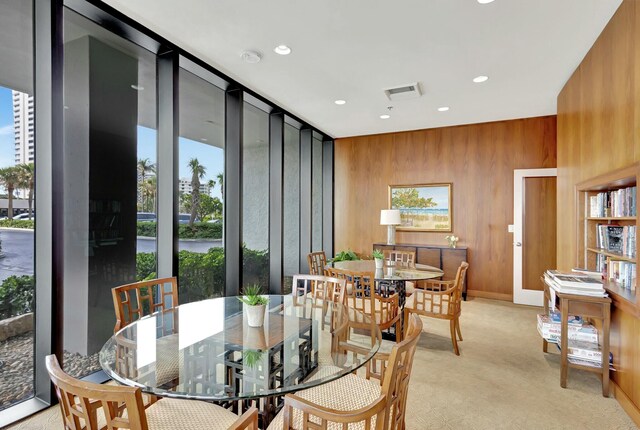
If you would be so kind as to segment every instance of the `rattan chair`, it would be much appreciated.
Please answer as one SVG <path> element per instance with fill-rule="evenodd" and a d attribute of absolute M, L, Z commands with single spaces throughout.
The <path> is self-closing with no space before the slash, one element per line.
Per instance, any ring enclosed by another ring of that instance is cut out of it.
<path fill-rule="evenodd" d="M 269 425 L 268 430 L 291 429 L 326 429 L 403 430 L 404 426 L 408 389 L 413 359 L 423 324 L 418 316 L 412 315 L 408 324 L 407 335 L 404 341 L 394 345 L 387 357 L 384 376 L 380 383 L 352 374 L 343 377 L 335 381 L 298 392 L 286 395 L 284 408 Z"/>
<path fill-rule="evenodd" d="M 46 366 L 58 397 L 63 422 L 65 430 L 89 430 L 125 428 L 132 430 L 168 430 L 181 429 L 200 430 L 211 429 L 258 430 L 258 411 L 254 408 L 249 409 L 240 417 L 225 408 L 201 401 L 164 398 L 145 408 L 140 388 L 134 387 L 102 385 L 76 379 L 63 372 L 55 356 L 50 354 L 46 359 Z"/>
<path fill-rule="evenodd" d="M 404 309 L 404 314 L 405 324 L 411 314 L 418 314 L 434 318 L 450 320 L 450 332 L 454 351 L 456 355 L 460 355 L 457 338 L 462 341 L 459 318 L 461 313 L 461 299 L 467 270 L 470 265 L 466 262 L 462 262 L 453 281 L 440 281 L 430 280 L 424 281 L 425 290 L 417 289 L 413 295 L 407 299 Z"/>
<path fill-rule="evenodd" d="M 118 331 L 132 322 L 144 316 L 155 312 L 169 309 L 178 306 L 178 300 L 177 281 L 175 277 L 169 278 L 162 278 L 128 284 L 116 287 L 112 289 L 112 294 L 116 317 L 116 323 L 114 329 L 114 333 Z"/>
<path fill-rule="evenodd" d="M 375 286 L 375 278 L 373 272 L 359 272 L 333 268 L 327 268 L 327 274 L 332 277 L 346 280 L 346 300 L 347 306 L 363 313 L 371 318 L 379 326 L 380 330 L 385 330 L 391 327 L 395 326 L 396 333 L 399 334 L 402 328 L 400 319 L 401 315 L 399 311 L 399 298 L 397 292 L 386 297 L 377 292 Z M 396 336 L 397 341 L 400 341 L 400 336 Z"/>
<path fill-rule="evenodd" d="M 384 259 L 387 264 L 392 263 L 397 267 L 415 268 L 415 251 L 393 250 L 386 249 L 383 251 Z"/>
<path fill-rule="evenodd" d="M 309 253 L 307 257 L 309 269 L 309 274 L 314 275 L 324 275 L 325 269 L 326 264 L 327 266 L 327 261 L 326 256 L 324 251 L 320 251 L 316 252 Z"/>
<path fill-rule="evenodd" d="M 318 275 L 307 275 L 299 274 L 293 276 L 293 294 L 296 296 L 307 296 L 311 298 L 315 301 L 322 300 L 326 300 L 346 304 L 346 281 L 342 279 Z"/>

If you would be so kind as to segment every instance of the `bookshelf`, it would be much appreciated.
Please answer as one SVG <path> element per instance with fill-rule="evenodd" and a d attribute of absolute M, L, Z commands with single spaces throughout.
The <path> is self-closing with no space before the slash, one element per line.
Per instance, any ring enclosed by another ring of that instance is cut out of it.
<path fill-rule="evenodd" d="M 586 268 L 590 270 L 599 270 L 598 262 L 607 264 L 608 268 L 613 268 L 613 264 L 620 265 L 628 270 L 631 264 L 637 264 L 638 256 L 638 244 L 629 238 L 629 230 L 638 229 L 638 221 L 637 210 L 631 210 L 638 203 L 636 182 L 640 172 L 640 165 L 636 164 L 601 175 L 579 183 L 576 187 L 578 229 L 577 234 L 577 266 Z M 612 299 L 614 305 L 627 311 L 634 315 L 640 314 L 640 303 L 638 302 L 637 281 L 629 275 L 626 282 L 618 282 L 608 279 L 604 279 L 604 287 Z M 609 228 L 625 231 L 625 253 L 619 250 L 606 248 L 601 242 Z M 618 192 L 621 198 L 610 205 L 608 209 L 603 209 L 608 206 L 598 199 L 598 194 L 612 192 Z M 595 216 L 592 206 L 593 201 L 600 203 L 596 211 L 600 216 Z M 630 187 L 636 187 L 635 191 Z"/>

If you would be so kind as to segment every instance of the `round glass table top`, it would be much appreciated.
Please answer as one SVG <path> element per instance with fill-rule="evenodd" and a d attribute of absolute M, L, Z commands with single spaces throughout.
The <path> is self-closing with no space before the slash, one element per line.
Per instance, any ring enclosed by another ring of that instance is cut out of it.
<path fill-rule="evenodd" d="M 353 271 L 364 272 L 373 272 L 376 280 L 399 281 L 403 281 L 424 280 L 442 277 L 444 272 L 436 267 L 419 264 L 415 264 L 415 267 L 405 267 L 389 265 L 386 263 L 384 268 L 376 269 L 374 260 L 356 260 L 352 261 L 341 261 L 332 263 L 335 268 Z"/>
<path fill-rule="evenodd" d="M 235 297 L 219 298 L 186 304 L 141 318 L 114 334 L 103 347 L 99 355 L 101 366 L 110 377 L 122 384 L 141 387 L 144 392 L 161 396 L 213 400 L 235 400 L 281 394 L 323 384 L 352 372 L 370 360 L 379 348 L 381 335 L 377 325 L 363 314 L 341 304 L 313 299 L 309 296 L 284 296 L 270 295 L 262 327 L 249 327 L 246 306 Z"/>

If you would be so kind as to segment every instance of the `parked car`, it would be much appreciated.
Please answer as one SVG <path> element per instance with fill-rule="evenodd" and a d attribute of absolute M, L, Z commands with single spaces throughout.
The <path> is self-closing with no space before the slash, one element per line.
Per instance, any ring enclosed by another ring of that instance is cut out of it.
<path fill-rule="evenodd" d="M 137 221 L 148 222 L 155 222 L 157 221 L 157 217 L 155 213 L 143 212 L 138 212 L 137 215 Z"/>
<path fill-rule="evenodd" d="M 179 224 L 188 224 L 190 219 L 190 216 L 192 215 L 188 214 L 180 213 L 179 216 L 178 220 Z M 198 221 L 197 218 L 196 221 Z"/>

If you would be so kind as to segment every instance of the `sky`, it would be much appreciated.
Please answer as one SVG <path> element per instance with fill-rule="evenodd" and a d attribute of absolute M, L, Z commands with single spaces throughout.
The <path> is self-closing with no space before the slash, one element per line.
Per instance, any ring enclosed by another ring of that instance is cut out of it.
<path fill-rule="evenodd" d="M 425 198 L 433 197 L 433 201 L 437 203 L 437 209 L 448 209 L 448 202 L 449 194 L 447 185 L 440 187 L 435 187 L 417 188 L 419 196 Z"/>
<path fill-rule="evenodd" d="M 216 180 L 217 173 L 223 172 L 224 166 L 224 152 L 221 148 L 179 137 L 179 176 L 191 179 L 191 173 L 188 167 L 189 160 L 196 157 L 206 168 L 205 179 L 201 179 L 201 183 L 206 183 L 210 179 Z M 13 166 L 15 157 L 14 142 L 13 114 L 11 90 L 0 86 L 0 168 Z M 138 126 L 138 159 L 148 158 L 153 163 L 157 163 L 156 138 L 156 131 L 145 127 Z M 221 198 L 219 183 L 215 187 L 211 196 Z"/>

